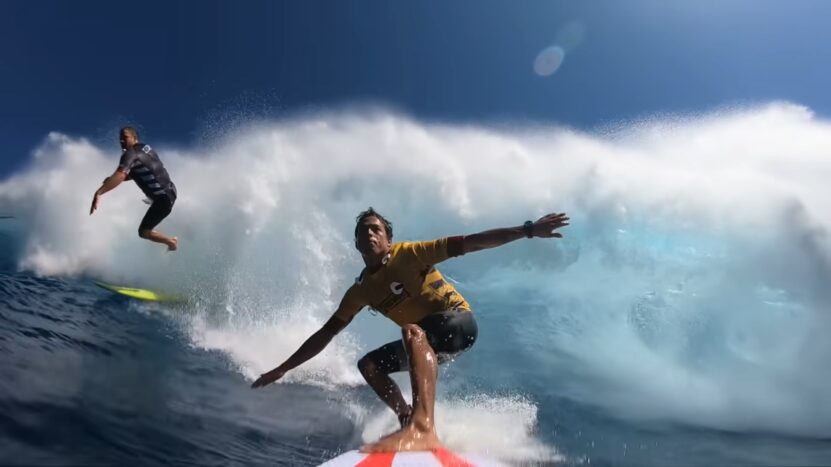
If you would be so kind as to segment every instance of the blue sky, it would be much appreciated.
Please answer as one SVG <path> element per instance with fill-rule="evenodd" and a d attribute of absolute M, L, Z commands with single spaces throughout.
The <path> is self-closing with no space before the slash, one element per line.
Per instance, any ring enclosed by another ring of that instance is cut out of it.
<path fill-rule="evenodd" d="M 830 114 L 831 2 L 815 0 L 593 1 L 428 1 L 280 2 L 146 1 L 138 3 L 99 1 L 0 1 L 0 139 L 5 149 L 0 160 L 0 178 L 21 167 L 49 131 L 59 131 L 117 147 L 113 130 L 125 123 L 138 124 L 148 141 L 192 145 L 209 129 L 246 116 L 285 116 L 300 111 L 366 103 L 383 104 L 421 119 L 470 122 L 513 121 L 551 122 L 582 128 L 659 113 L 704 111 L 727 105 L 786 100 L 806 105 L 824 116 Z M 533 61 L 542 49 L 560 42 L 567 52 L 561 67 L 550 76 L 535 75 Z"/>

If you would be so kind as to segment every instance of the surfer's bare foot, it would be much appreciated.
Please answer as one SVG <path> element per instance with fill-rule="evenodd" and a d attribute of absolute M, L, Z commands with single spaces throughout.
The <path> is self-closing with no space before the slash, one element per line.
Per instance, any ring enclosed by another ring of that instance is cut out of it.
<path fill-rule="evenodd" d="M 177 237 L 172 237 L 167 244 L 168 246 L 168 251 L 176 251 L 178 246 L 178 241 Z"/>
<path fill-rule="evenodd" d="M 377 442 L 365 445 L 361 448 L 361 452 L 365 452 L 369 453 L 378 452 L 413 451 L 431 450 L 443 447 L 437 436 L 435 429 L 419 428 L 417 423 L 411 423 L 400 430 L 382 438 Z"/>

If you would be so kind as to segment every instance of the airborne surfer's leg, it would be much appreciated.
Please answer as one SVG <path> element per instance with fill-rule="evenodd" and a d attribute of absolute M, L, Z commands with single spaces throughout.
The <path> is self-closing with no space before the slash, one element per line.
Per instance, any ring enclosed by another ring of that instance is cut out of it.
<path fill-rule="evenodd" d="M 157 243 L 161 243 L 168 246 L 168 251 L 175 251 L 178 246 L 178 241 L 177 237 L 169 237 L 154 229 L 163 219 L 169 215 L 172 210 L 173 201 L 166 197 L 161 197 L 153 202 L 141 222 L 138 231 L 140 237 Z"/>

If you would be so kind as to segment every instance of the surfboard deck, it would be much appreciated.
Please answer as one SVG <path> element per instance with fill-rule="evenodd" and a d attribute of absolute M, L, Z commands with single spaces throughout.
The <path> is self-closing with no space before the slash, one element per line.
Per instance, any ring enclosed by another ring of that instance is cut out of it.
<path fill-rule="evenodd" d="M 95 284 L 100 287 L 124 296 L 140 300 L 158 302 L 177 302 L 183 300 L 168 295 L 145 289 L 135 288 L 116 285 L 100 281 L 95 281 Z"/>
<path fill-rule="evenodd" d="M 476 454 L 458 454 L 446 449 L 441 448 L 430 451 L 417 451 L 374 453 L 364 453 L 354 450 L 346 452 L 320 465 L 319 467 L 430 467 L 507 467 L 507 464 Z"/>

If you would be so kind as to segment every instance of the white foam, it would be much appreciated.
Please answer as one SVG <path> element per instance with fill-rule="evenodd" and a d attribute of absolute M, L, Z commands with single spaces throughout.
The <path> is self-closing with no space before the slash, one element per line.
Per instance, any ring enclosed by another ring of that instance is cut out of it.
<path fill-rule="evenodd" d="M 173 254 L 136 236 L 136 227 L 146 208 L 134 185 L 106 194 L 97 214 L 87 215 L 93 190 L 116 168 L 117 151 L 53 132 L 35 153 L 29 168 L 0 183 L 0 211 L 19 218 L 27 236 L 20 266 L 47 275 L 87 274 L 154 288 L 170 288 L 193 296 L 191 332 L 195 345 L 225 351 L 249 378 L 283 360 L 329 316 L 362 265 L 352 243 L 353 217 L 370 204 L 393 220 L 397 239 L 423 239 L 515 224 L 550 211 L 567 211 L 573 219 L 563 241 L 524 241 L 443 264 L 469 299 L 533 305 L 543 312 L 527 316 L 510 331 L 521 337 L 518 350 L 538 357 L 539 376 L 570 374 L 574 377 L 552 387 L 558 394 L 605 408 L 618 417 L 678 422 L 725 429 L 760 430 L 822 436 L 831 435 L 831 356 L 829 308 L 831 199 L 825 188 L 831 172 L 831 126 L 802 106 L 775 103 L 752 108 L 722 110 L 699 116 L 661 116 L 586 134 L 555 127 L 503 128 L 426 124 L 388 113 L 342 112 L 257 124 L 202 146 L 182 149 L 157 147 L 179 189 L 180 199 L 160 230 L 180 236 L 181 250 Z M 396 335 L 394 325 L 361 317 L 322 355 L 287 379 L 325 385 L 359 384 L 354 362 L 361 352 Z"/>
<path fill-rule="evenodd" d="M 475 394 L 463 398 L 438 396 L 435 408 L 436 426 L 439 437 L 446 446 L 453 451 L 481 454 L 504 461 L 525 463 L 565 460 L 555 448 L 536 440 L 537 408 L 534 403 L 522 397 L 514 396 L 502 397 L 484 394 Z M 390 410 L 385 411 L 368 416 L 361 435 L 363 443 L 370 443 L 398 428 L 398 422 Z M 410 399 L 409 393 L 405 398 Z"/>

